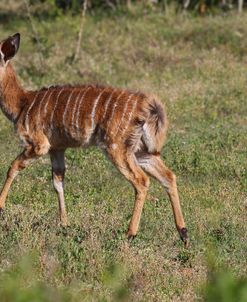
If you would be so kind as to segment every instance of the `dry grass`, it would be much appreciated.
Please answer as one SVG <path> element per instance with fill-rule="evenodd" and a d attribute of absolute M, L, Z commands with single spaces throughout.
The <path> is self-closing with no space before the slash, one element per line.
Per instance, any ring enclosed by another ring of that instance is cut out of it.
<path fill-rule="evenodd" d="M 246 274 L 247 247 L 246 242 L 246 208 L 247 174 L 246 170 L 247 122 L 246 56 L 247 39 L 247 14 L 199 18 L 187 16 L 167 17 L 158 13 L 139 14 L 135 15 L 101 16 L 87 16 L 82 41 L 82 55 L 78 62 L 72 63 L 73 54 L 79 17 L 64 16 L 54 19 L 41 17 L 35 20 L 45 51 L 47 70 L 43 73 L 36 67 L 38 60 L 37 49 L 31 38 L 30 25 L 22 18 L 10 19 L 0 25 L 1 38 L 19 30 L 23 36 L 20 52 L 14 64 L 25 86 L 31 88 L 57 83 L 99 82 L 117 86 L 141 89 L 157 93 L 166 105 L 170 121 L 170 127 L 167 144 L 163 151 L 165 162 L 177 173 L 180 195 L 191 238 L 190 250 L 184 250 L 175 230 L 170 206 L 167 197 L 157 184 L 153 184 L 146 202 L 139 235 L 132 243 L 126 243 L 125 234 L 133 203 L 133 190 L 98 150 L 93 149 L 82 151 L 68 150 L 67 157 L 66 197 L 71 225 L 67 230 L 57 226 L 57 202 L 51 186 L 49 160 L 44 158 L 22 173 L 15 182 L 8 200 L 6 210 L 0 224 L 1 278 L 6 278 L 5 271 L 13 268 L 22 256 L 35 251 L 33 278 L 25 277 L 25 265 L 18 270 L 22 273 L 12 279 L 12 293 L 19 290 L 17 283 L 39 292 L 41 281 L 48 295 L 42 301 L 58 301 L 189 301 L 200 300 L 199 288 L 207 277 L 206 259 L 209 251 L 214 250 L 216 266 L 224 264 L 238 276 Z M 1 114 L 0 119 L 0 183 L 3 183 L 7 167 L 19 151 L 18 142 L 10 125 Z M 19 294 L 25 296 L 31 293 L 24 290 Z M 57 289 L 54 294 L 47 284 Z"/>

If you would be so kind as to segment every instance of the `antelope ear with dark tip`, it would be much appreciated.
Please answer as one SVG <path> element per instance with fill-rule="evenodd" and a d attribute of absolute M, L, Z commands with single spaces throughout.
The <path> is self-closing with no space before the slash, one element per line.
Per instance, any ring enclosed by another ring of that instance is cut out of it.
<path fill-rule="evenodd" d="M 1 51 L 3 58 L 3 59 L 5 62 L 5 63 L 9 60 L 13 58 L 17 52 L 19 48 L 20 42 L 20 35 L 21 34 L 17 33 L 12 36 L 11 36 L 4 41 L 1 46 Z"/>

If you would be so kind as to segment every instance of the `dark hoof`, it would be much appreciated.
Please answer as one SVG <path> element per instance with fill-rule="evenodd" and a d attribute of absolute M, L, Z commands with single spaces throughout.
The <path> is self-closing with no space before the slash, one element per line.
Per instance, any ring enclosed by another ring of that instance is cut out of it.
<path fill-rule="evenodd" d="M 137 235 L 128 235 L 127 237 L 129 242 L 132 242 L 136 236 Z"/>
<path fill-rule="evenodd" d="M 3 216 L 4 211 L 3 208 L 0 208 L 0 216 Z"/>
<path fill-rule="evenodd" d="M 187 248 L 189 246 L 189 242 L 188 231 L 186 228 L 182 228 L 179 232 L 181 240 L 184 242 L 184 246 Z"/>

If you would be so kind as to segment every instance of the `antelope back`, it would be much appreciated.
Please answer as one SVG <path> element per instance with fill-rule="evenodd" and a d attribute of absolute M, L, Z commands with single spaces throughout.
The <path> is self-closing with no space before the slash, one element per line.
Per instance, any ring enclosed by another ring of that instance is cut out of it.
<path fill-rule="evenodd" d="M 105 142 L 113 143 L 113 142 L 126 140 L 136 128 L 144 123 L 147 117 L 148 105 L 148 99 L 144 94 L 131 92 L 126 90 L 116 89 L 108 87 L 89 85 L 83 86 L 53 86 L 36 91 L 31 93 L 30 98 L 31 100 L 23 116 L 23 125 L 29 135 L 38 131 L 42 130 L 55 145 L 65 143 L 71 145 L 86 145 L 90 143 Z"/>

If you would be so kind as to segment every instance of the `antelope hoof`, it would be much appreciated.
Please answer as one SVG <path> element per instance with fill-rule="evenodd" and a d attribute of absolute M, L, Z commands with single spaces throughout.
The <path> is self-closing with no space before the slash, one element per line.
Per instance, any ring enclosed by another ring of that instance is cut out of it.
<path fill-rule="evenodd" d="M 66 220 L 66 222 L 62 222 L 61 220 L 61 226 L 64 228 L 68 227 L 68 224 Z"/>
<path fill-rule="evenodd" d="M 61 226 L 66 228 L 68 226 L 68 222 L 67 218 L 63 217 L 60 217 L 60 222 Z"/>
<path fill-rule="evenodd" d="M 180 237 L 181 239 L 184 243 L 184 247 L 187 248 L 188 248 L 189 244 L 189 241 L 188 232 L 187 228 L 181 228 L 183 229 L 179 230 Z"/>
<path fill-rule="evenodd" d="M 127 234 L 127 238 L 130 242 L 133 241 L 133 240 L 136 236 L 136 234 L 135 234 L 129 230 L 128 230 Z"/>

